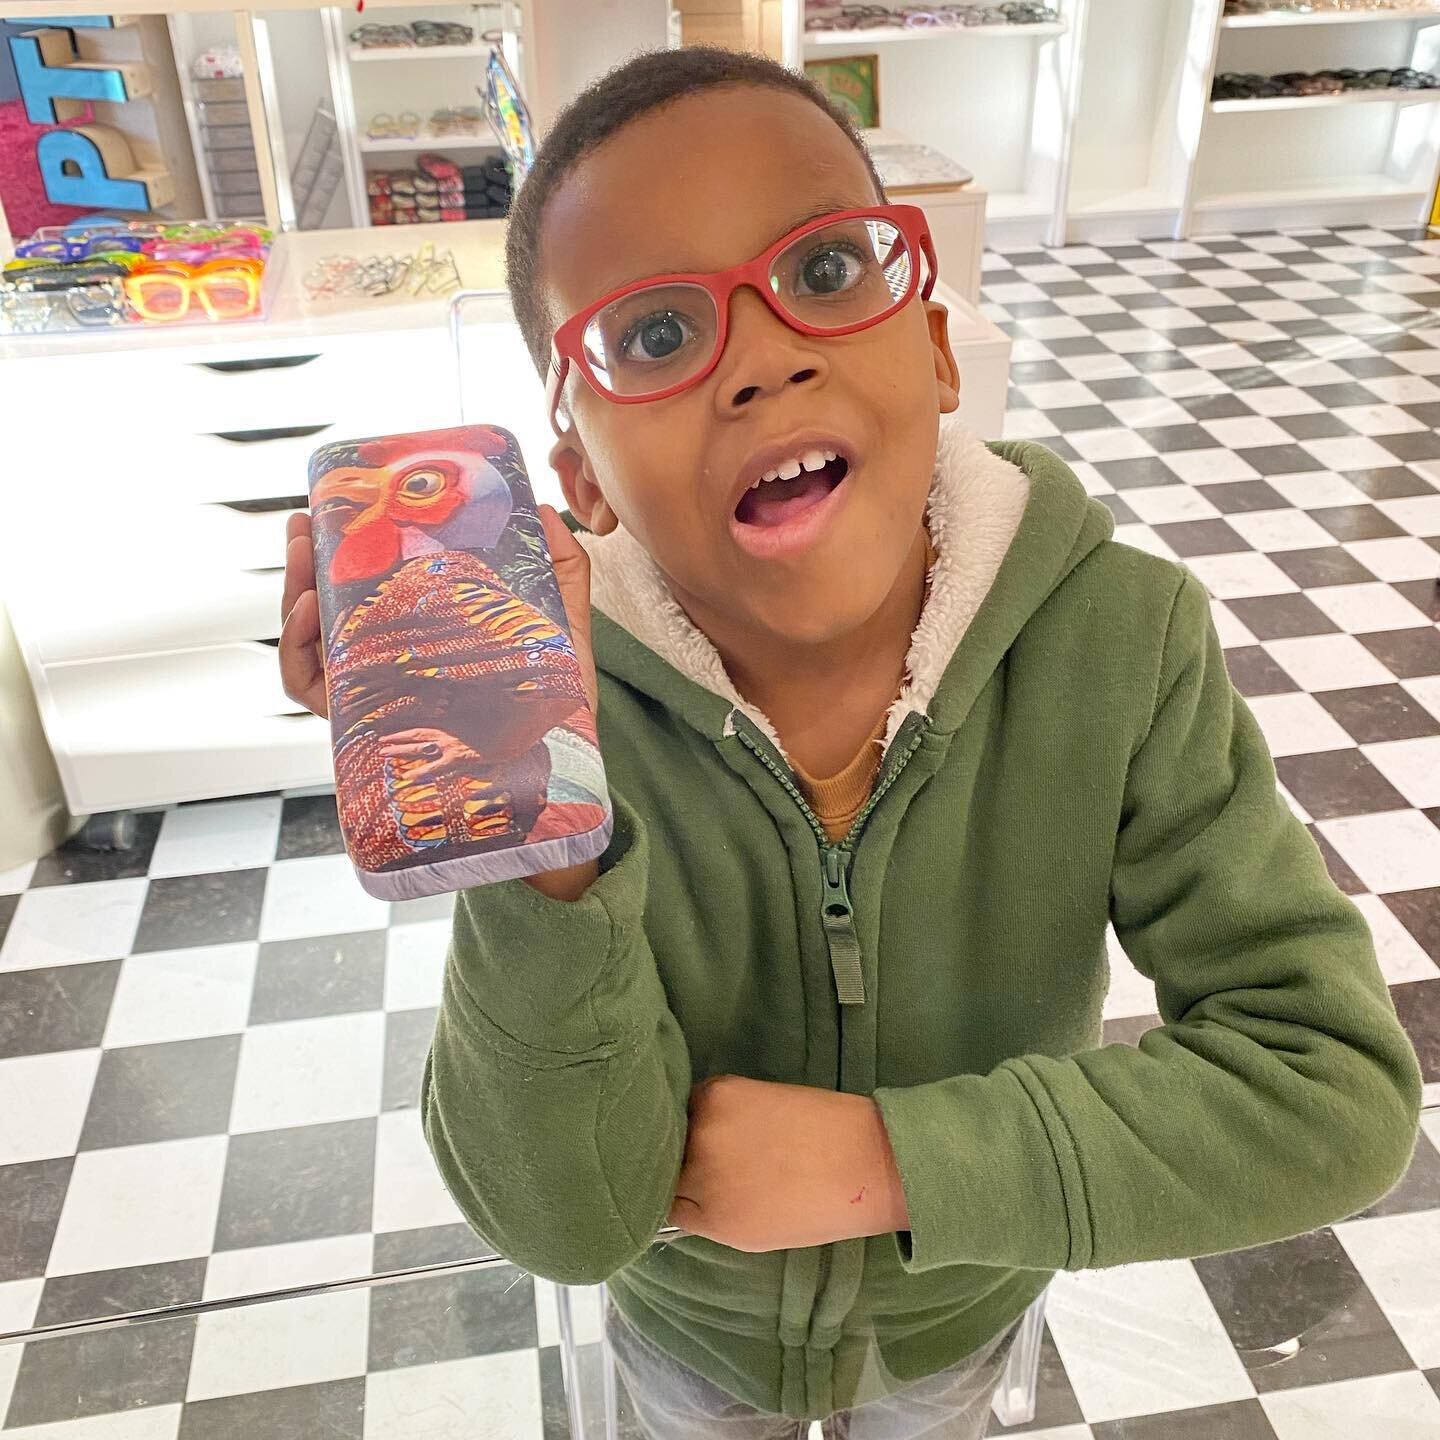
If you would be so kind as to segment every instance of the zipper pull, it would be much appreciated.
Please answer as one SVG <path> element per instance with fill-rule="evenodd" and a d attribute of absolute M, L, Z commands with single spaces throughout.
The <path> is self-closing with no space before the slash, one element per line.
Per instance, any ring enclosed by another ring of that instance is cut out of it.
<path fill-rule="evenodd" d="M 863 1004 L 865 1000 L 860 950 L 847 883 L 845 851 L 832 845 L 822 850 L 824 869 L 824 896 L 822 904 L 822 917 L 839 1004 Z"/>

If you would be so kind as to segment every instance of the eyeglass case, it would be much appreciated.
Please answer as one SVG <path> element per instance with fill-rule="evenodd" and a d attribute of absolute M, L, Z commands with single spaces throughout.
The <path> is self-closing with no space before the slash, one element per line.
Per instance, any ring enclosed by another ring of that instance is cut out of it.
<path fill-rule="evenodd" d="M 361 886 L 376 899 L 409 899 L 576 865 L 599 855 L 609 842 L 613 819 L 595 725 L 539 517 L 517 442 L 511 433 L 496 426 L 467 426 L 328 444 L 313 453 L 309 470 L 312 529 L 340 827 Z"/>

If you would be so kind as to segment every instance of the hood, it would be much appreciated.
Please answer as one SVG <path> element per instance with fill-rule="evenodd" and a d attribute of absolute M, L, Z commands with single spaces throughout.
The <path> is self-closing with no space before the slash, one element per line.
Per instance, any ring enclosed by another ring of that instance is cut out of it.
<path fill-rule="evenodd" d="M 986 445 L 952 415 L 943 415 L 926 521 L 938 557 L 932 571 L 929 597 L 911 639 L 902 687 L 889 713 L 884 743 L 887 748 L 908 714 L 920 712 L 945 729 L 958 727 L 974 698 L 1025 621 L 1084 556 L 1113 533 L 1114 519 L 1105 505 L 1089 498 L 1067 465 L 1041 446 L 1020 442 Z M 784 756 L 783 744 L 766 716 L 737 691 L 711 641 L 688 619 L 650 555 L 624 527 L 604 536 L 593 535 L 565 516 L 591 561 L 593 640 L 598 668 L 655 699 L 713 738 L 733 732 L 735 711 L 744 714 Z"/>

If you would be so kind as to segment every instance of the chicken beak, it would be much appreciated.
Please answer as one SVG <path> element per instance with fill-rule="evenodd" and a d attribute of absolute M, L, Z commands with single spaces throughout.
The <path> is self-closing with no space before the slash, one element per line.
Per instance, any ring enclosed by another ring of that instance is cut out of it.
<path fill-rule="evenodd" d="M 321 477 L 312 490 L 310 496 L 312 512 L 318 512 L 332 502 L 338 502 L 337 508 L 352 508 L 356 511 L 370 510 L 382 499 L 384 471 L 359 469 L 351 467 L 337 467 Z"/>

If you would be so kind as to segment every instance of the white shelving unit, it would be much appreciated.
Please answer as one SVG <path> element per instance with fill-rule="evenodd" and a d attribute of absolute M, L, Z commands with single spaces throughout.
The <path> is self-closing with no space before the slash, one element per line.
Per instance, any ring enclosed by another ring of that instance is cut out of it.
<path fill-rule="evenodd" d="M 1326 95 L 1212 101 L 1209 94 L 1216 74 L 1411 67 L 1434 72 L 1440 63 L 1440 12 L 1430 10 L 1224 16 L 1222 0 L 1195 0 L 1198 9 L 1184 66 L 1192 78 L 1182 97 L 1179 124 L 1193 139 L 1185 197 L 1173 234 L 1364 222 L 1375 225 L 1424 223 L 1430 212 L 1440 152 L 1440 91 L 1387 89 Z"/>
<path fill-rule="evenodd" d="M 952 156 L 974 172 L 977 185 L 988 193 L 987 232 L 991 243 L 1058 242 L 1063 232 L 1070 138 L 1079 81 L 1080 44 L 1088 0 L 1049 0 L 1060 16 L 1059 22 L 1004 26 L 883 28 L 846 31 L 805 30 L 805 0 L 782 0 L 784 62 L 799 70 L 805 61 L 877 53 L 880 125 Z"/>

